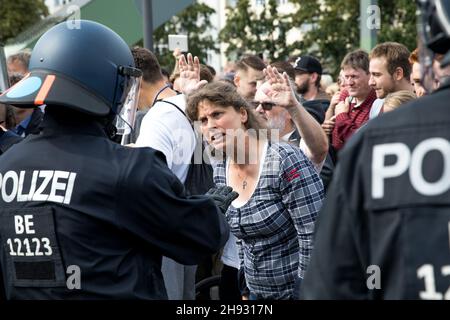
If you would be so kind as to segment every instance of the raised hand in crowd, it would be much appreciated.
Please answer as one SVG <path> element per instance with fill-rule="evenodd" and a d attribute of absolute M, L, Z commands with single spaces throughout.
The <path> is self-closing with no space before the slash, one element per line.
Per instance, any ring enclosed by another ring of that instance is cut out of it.
<path fill-rule="evenodd" d="M 179 48 L 175 48 L 172 54 L 176 61 L 179 60 L 180 56 L 182 56 L 183 55 L 181 49 Z"/>
<path fill-rule="evenodd" d="M 320 125 L 302 105 L 297 99 L 294 89 L 294 85 L 290 80 L 286 72 L 280 74 L 277 69 L 271 66 L 267 66 L 264 70 L 268 86 L 263 85 L 260 87 L 264 94 L 269 97 L 273 104 L 284 108 L 288 111 L 290 116 L 304 143 L 306 144 L 305 153 L 309 158 L 318 168 L 322 167 L 325 158 L 328 150 L 328 143 L 327 138 Z"/>
<path fill-rule="evenodd" d="M 267 66 L 263 71 L 266 77 L 266 79 L 271 85 L 267 87 L 263 90 L 266 95 L 270 97 L 272 102 L 277 105 L 287 108 L 295 107 L 299 105 L 299 103 L 295 95 L 293 86 L 286 72 L 280 74 L 277 69 L 271 66 Z"/>
<path fill-rule="evenodd" d="M 179 84 L 181 90 L 186 96 L 204 86 L 208 82 L 205 80 L 200 80 L 200 64 L 199 60 L 197 56 L 193 57 L 191 53 L 187 53 L 187 62 L 184 55 L 181 55 L 179 59 L 179 65 L 178 63 L 180 73 L 180 77 Z"/>

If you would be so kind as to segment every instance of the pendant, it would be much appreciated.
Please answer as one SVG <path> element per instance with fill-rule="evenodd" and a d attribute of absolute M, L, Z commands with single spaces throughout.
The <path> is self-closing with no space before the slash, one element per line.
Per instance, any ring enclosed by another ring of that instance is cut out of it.
<path fill-rule="evenodd" d="M 242 188 L 245 189 L 247 184 L 247 182 L 245 181 L 243 181 Z"/>

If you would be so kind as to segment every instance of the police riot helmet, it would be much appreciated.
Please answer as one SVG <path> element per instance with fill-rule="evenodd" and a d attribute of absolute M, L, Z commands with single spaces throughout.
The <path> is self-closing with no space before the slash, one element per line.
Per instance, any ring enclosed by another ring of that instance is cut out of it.
<path fill-rule="evenodd" d="M 433 64 L 436 54 L 446 55 L 440 63 L 441 69 L 450 64 L 450 1 L 446 0 L 417 0 L 418 10 L 418 24 L 417 22 L 419 38 L 418 45 L 419 49 L 422 78 L 421 83 L 428 92 L 434 91 L 435 87 L 434 83 L 436 78 L 433 68 Z"/>
<path fill-rule="evenodd" d="M 82 20 L 77 20 L 69 23 L 63 22 L 50 29 L 39 39 L 34 48 L 30 59 L 29 72 L 23 79 L 0 96 L 0 102 L 23 108 L 31 108 L 42 105 L 54 106 L 58 108 L 67 108 L 95 116 L 105 117 L 120 114 L 126 107 L 136 110 L 140 83 L 141 71 L 135 68 L 132 54 L 128 46 L 122 38 L 106 26 L 92 21 Z"/>
<path fill-rule="evenodd" d="M 425 45 L 435 53 L 444 54 L 450 50 L 450 2 L 447 0 L 418 0 L 419 11 L 419 34 L 421 35 Z"/>

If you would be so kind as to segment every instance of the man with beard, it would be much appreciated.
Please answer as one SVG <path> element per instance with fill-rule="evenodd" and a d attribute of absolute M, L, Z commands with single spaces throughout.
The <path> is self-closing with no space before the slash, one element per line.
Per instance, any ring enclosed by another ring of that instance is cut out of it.
<path fill-rule="evenodd" d="M 305 101 L 314 100 L 329 100 L 328 96 L 321 89 L 321 85 L 320 85 L 322 73 L 322 67 L 320 62 L 315 58 L 311 56 L 304 56 L 298 57 L 294 63 L 296 91 Z"/>
<path fill-rule="evenodd" d="M 302 105 L 300 102 L 296 105 L 286 107 L 277 105 L 272 102 L 270 98 L 271 85 L 270 81 L 266 81 L 260 86 L 256 92 L 254 104 L 258 113 L 270 129 L 278 129 L 281 140 L 299 146 L 300 148 L 311 161 L 318 172 L 320 172 L 327 154 L 328 148 L 327 138 L 319 123 L 313 117 Z M 267 69 L 277 73 L 285 71 L 268 66 Z"/>
<path fill-rule="evenodd" d="M 383 99 L 390 93 L 402 90 L 406 90 L 413 91 L 410 82 L 411 66 L 409 61 L 410 51 L 402 44 L 394 42 L 386 42 L 378 45 L 371 51 L 369 68 L 370 74 L 369 85 L 375 90 L 377 98 Z"/>

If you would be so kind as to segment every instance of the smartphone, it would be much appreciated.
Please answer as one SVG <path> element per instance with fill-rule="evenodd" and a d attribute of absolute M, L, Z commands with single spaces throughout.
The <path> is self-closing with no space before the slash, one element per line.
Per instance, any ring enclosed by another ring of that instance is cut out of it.
<path fill-rule="evenodd" d="M 182 35 L 170 34 L 168 37 L 168 41 L 169 49 L 170 51 L 174 51 L 177 47 L 178 48 L 182 51 L 180 52 L 188 52 L 188 40 L 187 35 Z"/>
<path fill-rule="evenodd" d="M 348 103 L 351 104 L 352 104 L 353 99 L 354 101 L 354 96 L 349 96 L 348 99 Z"/>
<path fill-rule="evenodd" d="M 344 89 L 341 93 L 339 97 L 339 101 L 341 102 L 346 100 L 347 97 L 350 105 L 351 104 L 355 97 L 350 95 L 347 90 Z"/>

